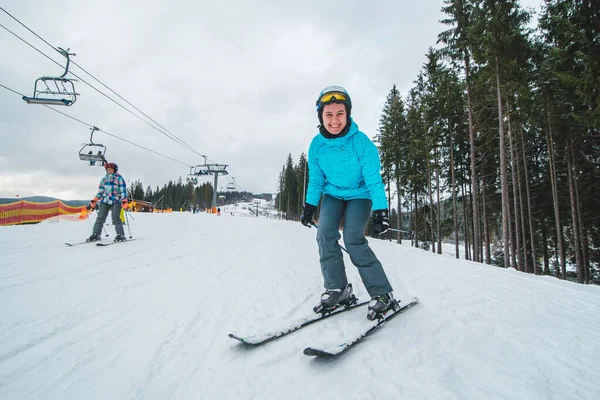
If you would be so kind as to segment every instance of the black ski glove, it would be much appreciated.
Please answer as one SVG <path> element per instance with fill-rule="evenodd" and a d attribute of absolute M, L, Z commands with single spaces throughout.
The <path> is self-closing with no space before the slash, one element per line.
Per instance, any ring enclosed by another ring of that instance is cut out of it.
<path fill-rule="evenodd" d="M 373 219 L 374 223 L 373 227 L 375 232 L 380 235 L 388 231 L 389 227 L 389 219 L 387 210 L 375 210 L 373 213 Z"/>
<path fill-rule="evenodd" d="M 310 205 L 312 204 L 305 203 L 302 215 L 300 217 L 300 221 L 304 226 L 311 227 L 314 223 L 313 218 L 313 214 L 316 209 L 316 206 Z"/>
<path fill-rule="evenodd" d="M 95 198 L 89 202 L 86 206 L 86 208 L 88 211 L 95 208 L 97 204 L 98 198 Z"/>

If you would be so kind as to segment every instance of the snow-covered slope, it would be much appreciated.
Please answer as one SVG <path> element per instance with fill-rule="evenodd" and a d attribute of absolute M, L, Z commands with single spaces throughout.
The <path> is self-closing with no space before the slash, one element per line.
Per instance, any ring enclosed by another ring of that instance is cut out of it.
<path fill-rule="evenodd" d="M 600 399 L 600 319 L 600 289 L 467 262 L 388 242 L 371 240 L 371 246 L 384 264 L 398 297 L 418 296 L 421 302 L 337 359 L 315 359 L 302 355 L 304 347 L 340 342 L 350 330 L 365 322 L 366 308 L 347 312 L 257 348 L 248 348 L 227 337 L 228 332 L 249 335 L 306 315 L 318 300 L 322 287 L 314 229 L 308 229 L 297 223 L 271 219 L 234 216 L 224 210 L 220 217 L 203 213 L 133 214 L 130 228 L 137 241 L 101 248 L 91 244 L 68 248 L 63 242 L 82 240 L 90 234 L 93 221 L 48 223 L 29 226 L 0 227 L 0 399 L 429 399 Z M 347 258 L 347 269 L 360 299 L 367 296 L 355 269 Z M 113 226 L 106 227 L 113 238 Z"/>

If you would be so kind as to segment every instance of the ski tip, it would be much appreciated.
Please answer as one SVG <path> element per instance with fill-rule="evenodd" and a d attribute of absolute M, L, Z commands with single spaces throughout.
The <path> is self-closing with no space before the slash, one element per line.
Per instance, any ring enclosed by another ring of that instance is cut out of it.
<path fill-rule="evenodd" d="M 309 356 L 331 357 L 335 355 L 320 349 L 317 349 L 309 347 L 304 349 L 303 354 Z"/>
<path fill-rule="evenodd" d="M 229 336 L 227 337 L 237 340 L 242 343 L 249 344 L 243 338 L 231 333 L 227 335 Z"/>

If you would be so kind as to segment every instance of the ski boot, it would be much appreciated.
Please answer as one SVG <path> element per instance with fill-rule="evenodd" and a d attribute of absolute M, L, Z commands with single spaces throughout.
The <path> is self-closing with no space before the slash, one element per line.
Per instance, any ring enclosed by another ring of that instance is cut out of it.
<path fill-rule="evenodd" d="M 386 294 L 372 297 L 372 298 L 368 305 L 368 310 L 367 319 L 370 320 L 381 319 L 385 315 L 387 311 L 395 309 L 398 303 L 393 297 L 392 292 Z"/>
<path fill-rule="evenodd" d="M 90 242 L 99 241 L 101 240 L 101 236 L 97 234 L 92 234 L 87 240 L 86 238 L 86 242 Z"/>
<path fill-rule="evenodd" d="M 123 235 L 118 235 L 114 238 L 114 242 L 121 242 L 126 240 L 126 237 Z"/>
<path fill-rule="evenodd" d="M 313 312 L 318 313 L 325 314 L 334 310 L 341 306 L 347 307 L 357 302 L 357 298 L 352 291 L 352 285 L 348 284 L 345 288 L 337 289 L 328 289 L 321 295 L 321 299 L 319 304 L 313 307 Z"/>

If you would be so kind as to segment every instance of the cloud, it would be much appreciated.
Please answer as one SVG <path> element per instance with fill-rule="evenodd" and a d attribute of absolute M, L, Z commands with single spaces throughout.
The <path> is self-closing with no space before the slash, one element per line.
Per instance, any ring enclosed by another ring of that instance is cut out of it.
<path fill-rule="evenodd" d="M 347 87 L 354 101 L 353 116 L 363 131 L 374 137 L 384 100 L 394 83 L 404 92 L 411 87 L 430 47 L 441 30 L 441 2 L 428 0 L 414 4 L 378 1 L 278 2 L 134 1 L 116 1 L 41 3 L 33 7 L 23 2 L 11 1 L 3 7 L 54 46 L 69 47 L 77 54 L 73 60 L 190 146 L 214 162 L 225 164 L 239 187 L 253 192 L 275 192 L 279 174 L 289 152 L 296 162 L 301 152 L 305 152 L 316 131 L 315 98 L 322 88 L 335 83 Z M 27 105 L 16 95 L 0 88 L 0 196 L 45 194 L 57 197 L 86 199 L 93 195 L 103 170 L 91 167 L 78 159 L 78 151 L 89 138 L 89 127 L 41 106 Z M 153 187 L 187 176 L 189 165 L 201 164 L 205 160 L 143 122 L 83 82 L 77 82 L 78 100 L 72 107 L 58 109 L 72 117 L 182 162 L 166 159 L 99 132 L 93 138 L 107 146 L 108 159 L 117 163 L 127 181 L 138 180 Z M 0 30 L 5 56 L 0 61 L 0 83 L 29 95 L 36 77 L 61 73 L 61 68 L 5 31 Z M 0 22 L 63 65 L 65 59 L 0 11 Z M 70 70 L 129 109 L 133 109 L 74 65 Z M 225 187 L 228 176 L 218 182 Z"/>

